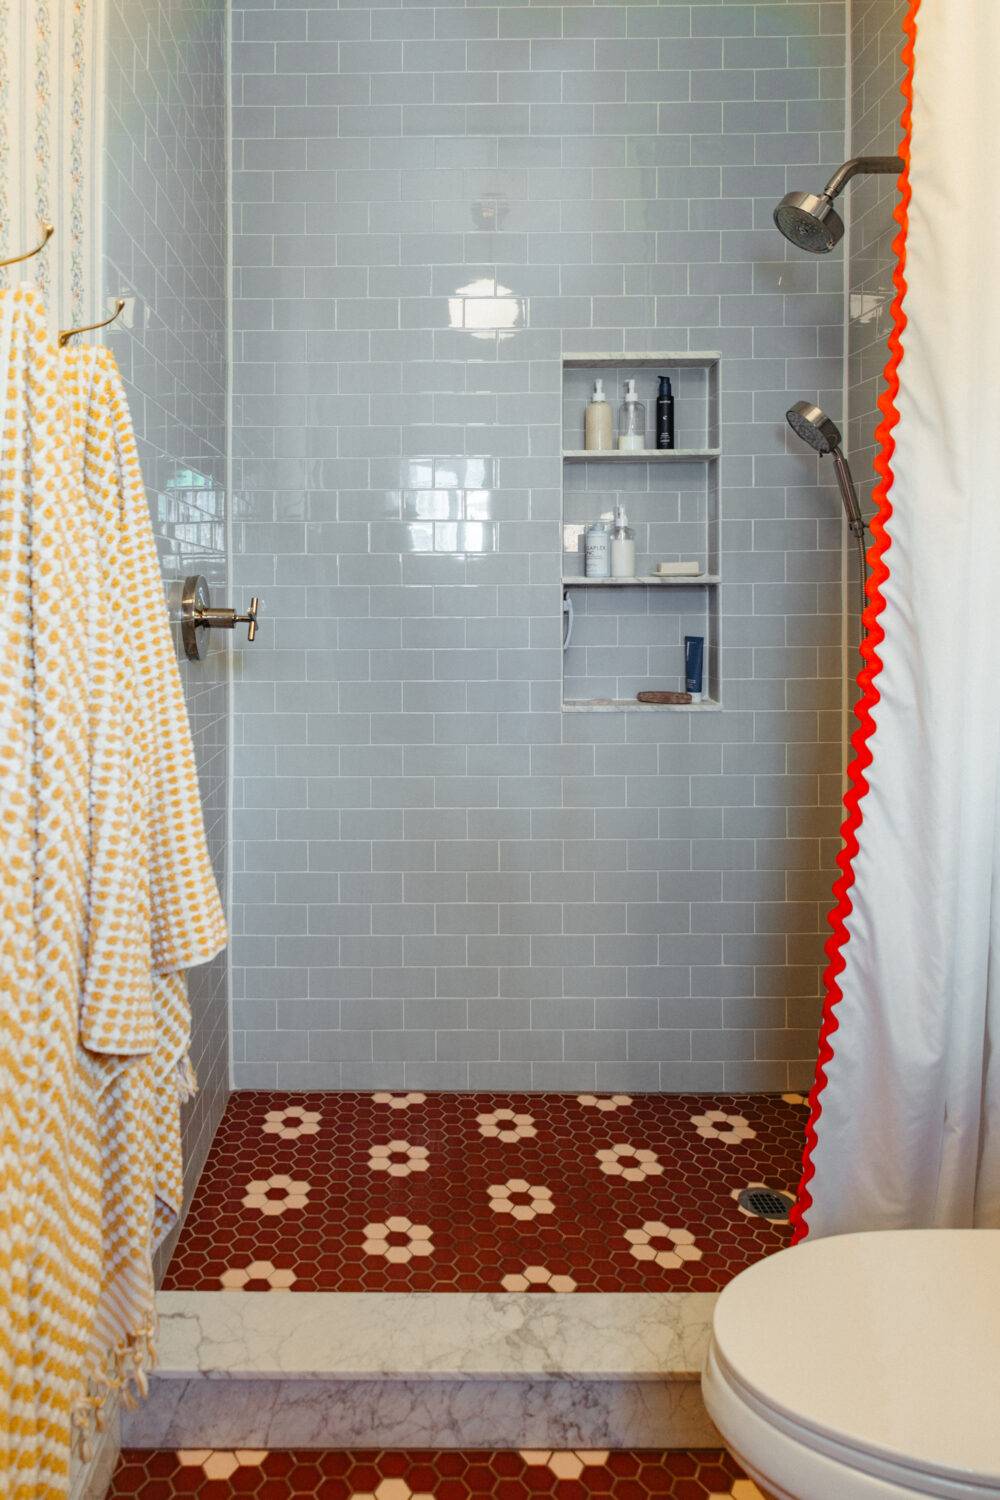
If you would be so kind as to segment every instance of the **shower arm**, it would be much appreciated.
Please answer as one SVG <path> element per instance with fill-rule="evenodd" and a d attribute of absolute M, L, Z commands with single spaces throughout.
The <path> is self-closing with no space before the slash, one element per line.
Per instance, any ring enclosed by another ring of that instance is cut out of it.
<path fill-rule="evenodd" d="M 850 159 L 839 168 L 830 179 L 823 191 L 823 196 L 832 201 L 839 195 L 854 176 L 861 174 L 898 174 L 902 172 L 905 164 L 899 156 L 858 156 Z"/>

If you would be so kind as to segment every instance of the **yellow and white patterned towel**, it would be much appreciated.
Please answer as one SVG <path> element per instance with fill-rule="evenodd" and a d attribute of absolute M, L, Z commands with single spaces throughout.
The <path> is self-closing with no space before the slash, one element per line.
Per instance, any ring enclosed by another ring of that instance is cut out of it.
<path fill-rule="evenodd" d="M 95 1324 L 95 1355 L 114 1351 L 107 1377 L 112 1385 L 141 1374 L 154 1321 L 152 1247 L 172 1226 L 181 1207 L 180 1101 L 189 1086 L 190 1017 L 184 972 L 157 973 L 173 955 L 185 963 L 210 958 L 225 941 L 225 925 L 205 843 L 188 723 L 169 627 L 150 520 L 122 384 L 112 357 L 104 349 L 81 347 L 64 351 L 64 371 L 74 419 L 74 444 L 95 532 L 96 567 L 89 623 L 93 765 L 90 802 L 91 851 L 89 948 L 81 1004 L 80 1030 L 97 1096 L 102 1150 L 103 1282 Z M 187 872 L 180 889 L 156 875 L 168 863 Z M 176 945 L 172 953 L 161 937 L 165 930 Z"/>
<path fill-rule="evenodd" d="M 136 635 L 135 665 L 141 699 L 147 706 L 147 743 L 149 747 L 150 828 L 149 894 L 150 898 L 153 1011 L 156 1034 L 153 1062 L 157 1119 L 155 1239 L 167 1232 L 180 1208 L 181 1174 L 179 1105 L 196 1087 L 189 1061 L 190 1015 L 184 970 L 213 958 L 228 942 L 225 918 L 207 847 L 193 745 L 146 496 L 123 382 L 113 357 L 103 349 L 96 353 L 107 380 L 107 405 L 118 470 L 123 588 L 128 609 L 142 612 L 143 627 Z"/>
<path fill-rule="evenodd" d="M 100 1058 L 104 1085 L 127 1066 L 130 1057 L 150 1054 L 156 1039 L 151 970 L 149 723 L 131 645 L 132 636 L 143 628 L 143 618 L 132 615 L 133 601 L 124 599 L 118 474 L 115 445 L 108 418 L 109 390 L 98 349 L 72 346 L 62 351 L 64 390 L 71 417 L 73 456 L 96 546 L 89 580 L 87 617 L 80 623 L 81 649 L 87 653 L 89 683 L 87 705 L 91 747 L 87 953 L 80 1000 L 80 1043 Z"/>
<path fill-rule="evenodd" d="M 0 773 L 4 845 L 2 869 L 4 929 L 0 945 L 3 1180 L 0 1193 L 0 1377 L 0 1493 L 12 1500 L 56 1500 L 68 1491 L 70 1430 L 88 1357 L 100 1276 L 99 1160 L 91 1093 L 78 1069 L 78 1001 L 84 961 L 90 759 L 87 652 L 79 649 L 92 547 L 88 512 L 74 474 L 56 350 L 47 334 L 43 309 L 32 288 L 0 292 L 2 486 L 0 490 L 0 570 L 4 593 L 0 639 Z"/>
<path fill-rule="evenodd" d="M 92 1088 L 99 1133 L 101 1170 L 102 1279 L 94 1320 L 90 1370 L 95 1396 L 108 1387 L 122 1387 L 145 1361 L 155 1313 L 150 1234 L 153 1211 L 153 1051 L 156 1041 L 150 937 L 148 732 L 137 676 L 118 613 L 121 566 L 117 470 L 113 438 L 108 429 L 106 383 L 94 350 L 70 348 L 62 354 L 64 390 L 71 417 L 73 454 L 94 537 L 86 620 L 81 622 L 81 651 L 87 655 L 90 742 L 88 926 L 79 1018 L 82 1064 Z"/>
<path fill-rule="evenodd" d="M 227 942 L 226 924 L 206 844 L 193 745 L 135 439 L 121 376 L 111 354 L 101 350 L 111 386 L 109 417 L 115 440 L 120 482 L 127 607 L 142 610 L 142 627 L 134 632 L 136 668 L 149 702 L 152 748 L 151 775 L 151 855 L 152 951 L 154 972 L 165 974 L 203 963 L 220 952 Z"/>
<path fill-rule="evenodd" d="M 168 1229 L 181 1204 L 180 1101 L 191 1084 L 185 966 L 213 957 L 227 936 L 205 842 L 191 740 L 131 424 L 120 375 L 103 350 L 57 355 L 37 295 L 28 287 L 0 293 L 0 589 L 0 826 L 4 838 L 0 898 L 0 1492 L 4 1500 L 57 1500 L 68 1493 L 70 1432 L 85 1430 L 109 1387 L 142 1380 L 152 1327 L 151 1237 Z"/>

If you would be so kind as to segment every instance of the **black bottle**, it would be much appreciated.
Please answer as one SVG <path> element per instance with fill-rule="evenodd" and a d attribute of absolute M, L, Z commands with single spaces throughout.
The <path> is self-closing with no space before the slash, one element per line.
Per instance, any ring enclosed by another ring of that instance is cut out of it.
<path fill-rule="evenodd" d="M 659 381 L 659 391 L 656 406 L 656 448 L 661 449 L 673 449 L 675 445 L 674 416 L 674 402 L 670 376 L 660 376 Z"/>

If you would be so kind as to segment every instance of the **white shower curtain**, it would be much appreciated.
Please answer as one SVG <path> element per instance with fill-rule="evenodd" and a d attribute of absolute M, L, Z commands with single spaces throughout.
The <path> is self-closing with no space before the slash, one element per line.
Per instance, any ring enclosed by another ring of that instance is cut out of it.
<path fill-rule="evenodd" d="M 880 513 L 873 532 L 869 616 L 874 625 L 864 672 L 837 897 L 822 1042 L 796 1226 L 797 1238 L 859 1230 L 929 1226 L 1000 1226 L 1000 683 L 1000 199 L 994 189 L 1000 137 L 1000 18 L 995 0 L 915 0 L 907 17 L 913 118 L 903 120 L 909 168 L 901 183 L 895 334 L 882 407 Z"/>

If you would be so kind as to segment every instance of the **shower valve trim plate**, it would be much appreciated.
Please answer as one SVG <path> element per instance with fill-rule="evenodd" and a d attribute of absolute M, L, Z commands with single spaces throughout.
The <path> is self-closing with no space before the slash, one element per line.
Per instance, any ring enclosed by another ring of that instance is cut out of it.
<path fill-rule="evenodd" d="M 202 660 L 206 652 L 198 631 L 208 629 L 234 629 L 237 624 L 248 624 L 248 642 L 253 642 L 256 636 L 259 599 L 253 595 L 248 611 L 242 615 L 232 608 L 212 607 L 209 586 L 202 575 L 191 575 L 185 579 L 181 599 L 181 634 L 186 657 L 191 661 Z"/>

